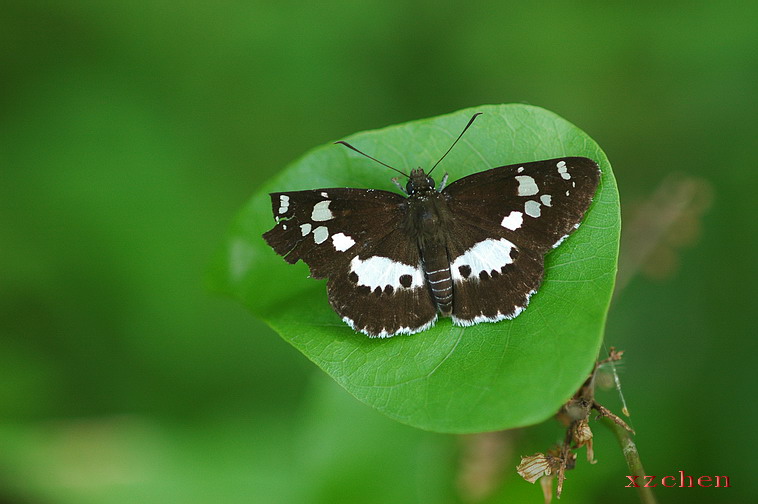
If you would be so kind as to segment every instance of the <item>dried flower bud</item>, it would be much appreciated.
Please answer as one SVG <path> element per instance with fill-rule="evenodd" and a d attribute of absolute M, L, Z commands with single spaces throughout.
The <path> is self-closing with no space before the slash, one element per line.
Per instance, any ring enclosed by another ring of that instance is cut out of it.
<path fill-rule="evenodd" d="M 590 463 L 595 464 L 593 448 L 593 435 L 587 419 L 585 419 L 575 423 L 572 434 L 572 443 L 578 448 L 585 446 L 587 447 L 587 458 Z"/>
<path fill-rule="evenodd" d="M 561 461 L 560 457 L 549 453 L 546 454 L 540 453 L 525 457 L 522 457 L 521 462 L 517 468 L 517 472 L 528 482 L 533 483 L 542 476 L 547 476 L 555 473 L 561 466 Z"/>
<path fill-rule="evenodd" d="M 522 457 L 521 462 L 517 467 L 517 473 L 527 481 L 534 484 L 540 477 L 551 474 L 552 468 L 548 456 L 542 453 L 538 453 L 533 455 L 525 457 Z"/>

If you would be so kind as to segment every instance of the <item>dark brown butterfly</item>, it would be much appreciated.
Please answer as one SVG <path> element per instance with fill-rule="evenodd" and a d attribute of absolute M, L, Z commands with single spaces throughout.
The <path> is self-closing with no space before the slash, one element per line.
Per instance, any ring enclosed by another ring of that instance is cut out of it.
<path fill-rule="evenodd" d="M 302 259 L 310 267 L 312 278 L 326 278 L 330 304 L 349 326 L 374 338 L 420 332 L 432 326 L 439 316 L 450 316 L 455 325 L 465 326 L 514 318 L 523 311 L 543 280 L 544 256 L 579 226 L 599 184 L 600 172 L 596 162 L 584 157 L 565 157 L 504 166 L 466 176 L 445 187 L 446 176 L 438 189 L 430 175 L 439 162 L 427 174 L 421 167 L 410 172 L 404 195 L 383 190 L 348 188 L 333 188 L 271 193 L 272 208 L 277 224 L 263 236 L 270 246 L 290 264 Z M 445 155 L 474 121 L 476 113 Z M 358 149 L 344 142 L 339 142 L 362 154 Z"/>

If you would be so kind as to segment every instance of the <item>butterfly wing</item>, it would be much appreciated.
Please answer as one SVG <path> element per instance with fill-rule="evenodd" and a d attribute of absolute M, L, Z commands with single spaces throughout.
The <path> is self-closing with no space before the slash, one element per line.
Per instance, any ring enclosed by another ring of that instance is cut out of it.
<path fill-rule="evenodd" d="M 451 212 L 448 237 L 448 253 L 454 285 L 453 320 L 457 325 L 471 325 L 479 322 L 500 320 L 517 316 L 527 305 L 530 297 L 540 285 L 544 268 L 544 254 L 561 243 L 580 223 L 591 202 L 599 182 L 600 174 L 597 164 L 588 158 L 568 157 L 495 168 L 459 179 L 444 190 Z"/>
<path fill-rule="evenodd" d="M 427 286 L 415 237 L 409 235 L 403 225 L 407 209 L 407 200 L 398 194 L 386 191 L 343 188 L 271 193 L 272 209 L 278 225 L 263 235 L 268 244 L 290 264 L 302 259 L 309 267 L 313 278 L 328 278 L 327 285 L 329 300 L 335 311 L 354 329 L 373 337 L 388 337 L 400 333 L 412 334 L 430 327 L 436 319 L 436 309 Z"/>

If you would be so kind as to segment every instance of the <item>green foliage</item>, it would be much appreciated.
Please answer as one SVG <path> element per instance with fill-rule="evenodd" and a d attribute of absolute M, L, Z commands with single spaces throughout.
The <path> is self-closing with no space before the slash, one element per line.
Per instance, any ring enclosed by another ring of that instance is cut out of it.
<path fill-rule="evenodd" d="M 356 187 L 392 189 L 390 171 L 337 145 L 318 147 L 288 167 L 256 193 L 235 221 L 214 277 L 221 289 L 234 295 L 357 398 L 397 420 L 424 429 L 446 432 L 473 432 L 510 428 L 539 422 L 552 415 L 579 386 L 591 368 L 600 345 L 616 270 L 620 224 L 618 195 L 610 165 L 597 144 L 576 127 L 545 109 L 522 105 L 498 105 L 466 109 L 451 114 L 353 135 L 346 139 L 368 153 L 406 172 L 417 166 L 429 168 L 447 148 L 474 112 L 485 112 L 440 166 L 454 180 L 492 167 L 569 155 L 590 157 L 600 164 L 603 175 L 599 190 L 581 228 L 547 257 L 545 281 L 525 312 L 512 321 L 461 328 L 444 319 L 423 333 L 377 341 L 355 333 L 340 321 L 326 300 L 325 281 L 309 280 L 305 264 L 288 265 L 267 246 L 260 235 L 273 225 L 268 192 L 333 187 Z"/>
<path fill-rule="evenodd" d="M 498 494 L 481 502 L 542 503 L 541 490 L 515 475 L 518 456 L 543 450 L 562 433 L 552 420 L 523 431 L 497 456 L 503 472 L 495 474 L 461 450 L 461 438 L 408 428 L 358 401 L 240 304 L 209 294 L 201 278 L 232 217 L 254 192 L 307 149 L 362 129 L 436 115 L 472 104 L 508 101 L 541 104 L 582 125 L 608 152 L 625 202 L 628 233 L 621 254 L 655 253 L 655 272 L 646 264 L 626 263 L 627 288 L 615 295 L 606 328 L 606 342 L 626 351 L 620 377 L 646 467 L 653 473 L 726 474 L 735 482 L 753 481 L 745 450 L 755 444 L 755 322 L 749 302 L 755 298 L 755 201 L 745 189 L 758 185 L 755 158 L 758 64 L 758 2 L 688 2 L 686 10 L 665 2 L 610 3 L 536 2 L 429 2 L 401 0 L 365 2 L 224 2 L 124 2 L 11 0 L 3 2 L 0 103 L 0 501 L 60 504 L 180 503 L 454 503 L 461 469 L 473 464 L 478 479 L 493 475 Z M 577 463 L 559 503 L 634 503 L 638 496 L 624 487 L 628 470 L 611 433 L 593 426 L 597 464 Z M 650 233 L 645 221 L 670 219 L 660 212 L 636 212 L 633 203 L 681 202 L 667 180 L 677 172 L 710 190 L 715 197 L 705 216 L 685 214 L 684 226 L 662 236 Z M 758 502 L 755 486 L 734 484 L 727 496 L 714 498 L 712 487 L 687 491 L 687 503 Z M 356 157 L 357 168 L 343 182 L 358 186 L 364 173 L 377 172 L 371 186 L 392 190 L 390 171 Z M 323 282 L 303 280 L 308 269 L 276 260 L 277 274 L 302 280 L 326 309 Z M 735 407 L 726 414 L 691 414 L 706 396 Z M 616 393 L 598 391 L 600 403 L 620 412 Z M 460 165 L 459 145 L 438 171 Z M 401 151 L 416 165 L 427 162 L 414 151 Z M 658 487 L 662 502 L 682 494 Z M 692 247 L 669 251 L 689 235 Z M 272 224 L 268 213 L 256 227 L 265 230 Z M 400 150 L 385 160 L 396 163 Z"/>

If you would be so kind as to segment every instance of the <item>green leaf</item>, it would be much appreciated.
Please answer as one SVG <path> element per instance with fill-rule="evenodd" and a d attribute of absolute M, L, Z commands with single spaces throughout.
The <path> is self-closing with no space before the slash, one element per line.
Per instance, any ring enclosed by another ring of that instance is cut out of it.
<path fill-rule="evenodd" d="M 492 167 L 570 155 L 590 157 L 598 162 L 603 174 L 600 187 L 581 227 L 547 257 L 545 280 L 526 310 L 514 320 L 462 328 L 451 325 L 450 319 L 442 319 L 432 329 L 410 336 L 398 336 L 385 340 L 368 338 L 348 328 L 328 305 L 324 280 L 309 279 L 305 264 L 288 265 L 267 246 L 260 235 L 274 225 L 268 192 L 337 187 L 393 189 L 391 171 L 336 144 L 317 147 L 292 164 L 254 195 L 234 223 L 212 281 L 239 299 L 281 335 L 357 398 L 401 422 L 424 429 L 446 432 L 472 432 L 511 428 L 540 422 L 552 415 L 577 390 L 593 366 L 601 341 L 616 272 L 620 225 L 618 193 L 608 160 L 594 141 L 576 127 L 547 110 L 527 105 L 497 105 L 472 108 L 446 115 L 352 135 L 346 139 L 365 152 L 405 172 L 418 166 L 429 169 L 450 145 L 474 112 L 484 112 L 437 170 L 449 172 L 451 181 Z"/>

